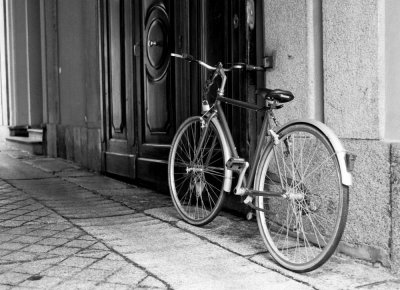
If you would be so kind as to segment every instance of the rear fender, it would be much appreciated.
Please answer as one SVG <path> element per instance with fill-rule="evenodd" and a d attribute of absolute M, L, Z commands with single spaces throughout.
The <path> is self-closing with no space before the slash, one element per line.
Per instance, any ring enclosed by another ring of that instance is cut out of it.
<path fill-rule="evenodd" d="M 309 119 L 298 119 L 289 122 L 280 127 L 275 131 L 278 133 L 285 128 L 291 125 L 302 124 L 308 124 L 313 126 L 323 133 L 326 136 L 333 147 L 337 157 L 339 164 L 342 182 L 343 185 L 350 186 L 352 185 L 352 177 L 351 172 L 353 168 L 353 164 L 347 164 L 350 162 L 354 162 L 356 156 L 347 152 L 339 139 L 333 131 L 329 127 L 322 123 L 318 121 Z"/>

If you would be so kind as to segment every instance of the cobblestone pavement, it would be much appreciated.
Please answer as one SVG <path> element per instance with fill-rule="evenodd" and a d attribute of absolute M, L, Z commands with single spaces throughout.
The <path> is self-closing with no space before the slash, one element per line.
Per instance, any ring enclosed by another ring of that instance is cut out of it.
<path fill-rule="evenodd" d="M 141 188 L 89 172 L 65 160 L 31 156 L 25 153 L 0 146 L 0 289 L 219 289 L 400 289 L 400 280 L 384 268 L 363 263 L 344 257 L 334 257 L 326 265 L 311 273 L 300 275 L 284 270 L 271 261 L 259 235 L 256 223 L 223 212 L 213 223 L 201 228 L 193 227 L 179 220 L 168 196 L 162 195 L 149 189 Z"/>

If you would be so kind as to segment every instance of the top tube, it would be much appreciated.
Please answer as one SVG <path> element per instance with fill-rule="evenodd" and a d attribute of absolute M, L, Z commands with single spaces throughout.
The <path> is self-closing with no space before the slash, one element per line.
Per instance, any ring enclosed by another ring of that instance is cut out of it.
<path fill-rule="evenodd" d="M 188 54 L 183 54 L 171 53 L 172 58 L 173 57 L 180 58 L 190 61 L 188 62 L 195 62 L 209 70 L 216 70 L 217 68 L 218 67 L 212 66 L 200 60 L 195 59 L 194 57 Z M 231 71 L 234 69 L 242 69 L 258 71 L 265 71 L 265 68 L 260 66 L 256 66 L 238 63 L 237 63 L 228 68 L 222 68 L 223 71 L 228 72 L 226 71 Z"/>

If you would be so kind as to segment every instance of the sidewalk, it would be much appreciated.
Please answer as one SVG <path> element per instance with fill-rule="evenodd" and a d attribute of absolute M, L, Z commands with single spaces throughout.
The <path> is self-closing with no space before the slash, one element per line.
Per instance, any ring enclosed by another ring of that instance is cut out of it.
<path fill-rule="evenodd" d="M 223 212 L 213 223 L 201 228 L 193 227 L 179 220 L 169 197 L 145 188 L 141 188 L 86 171 L 74 164 L 64 160 L 33 156 L 0 145 L 0 289 L 231 289 L 400 289 L 400 278 L 393 275 L 385 268 L 374 266 L 344 257 L 334 257 L 321 268 L 313 272 L 300 275 L 282 269 L 269 258 L 258 231 L 257 223 Z"/>

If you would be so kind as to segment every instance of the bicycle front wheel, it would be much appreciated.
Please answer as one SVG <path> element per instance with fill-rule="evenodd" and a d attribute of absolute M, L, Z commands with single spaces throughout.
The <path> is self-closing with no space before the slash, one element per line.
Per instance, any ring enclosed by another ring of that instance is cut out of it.
<path fill-rule="evenodd" d="M 271 256 L 282 266 L 296 272 L 305 272 L 313 270 L 324 264 L 334 252 L 341 238 L 346 223 L 348 207 L 348 187 L 342 185 L 339 163 L 335 151 L 328 138 L 318 129 L 308 123 L 301 123 L 288 126 L 279 131 L 280 141 L 278 145 L 272 144 L 268 146 L 260 161 L 255 180 L 255 188 L 262 191 L 285 191 L 284 197 L 258 197 L 255 204 L 268 212 L 257 211 L 257 219 L 260 232 Z"/>
<path fill-rule="evenodd" d="M 191 117 L 184 122 L 178 130 L 173 141 L 169 157 L 168 174 L 170 191 L 173 202 L 179 214 L 184 220 L 193 225 L 200 226 L 208 223 L 214 219 L 220 211 L 225 197 L 224 184 L 226 176 L 226 169 L 225 165 L 228 157 L 228 149 L 219 124 L 215 119 L 211 120 L 207 127 L 200 117 Z M 203 140 L 202 145 L 200 145 L 200 140 Z"/>

